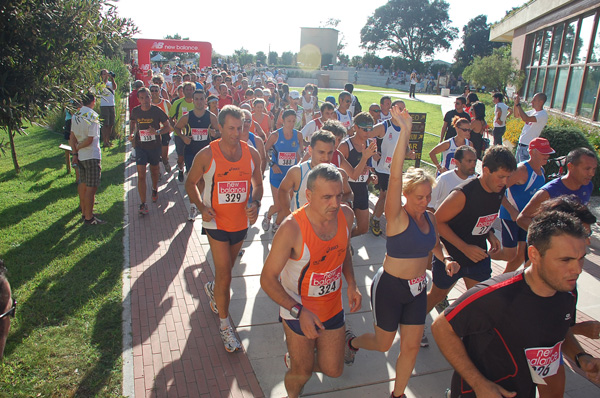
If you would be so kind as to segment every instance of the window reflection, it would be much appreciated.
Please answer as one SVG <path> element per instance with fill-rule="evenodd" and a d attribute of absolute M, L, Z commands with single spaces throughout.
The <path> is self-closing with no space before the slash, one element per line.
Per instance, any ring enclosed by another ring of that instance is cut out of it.
<path fill-rule="evenodd" d="M 564 28 L 564 24 L 559 24 L 561 25 L 556 26 L 554 30 L 554 35 L 553 33 L 554 40 L 552 44 L 551 54 L 549 64 L 556 64 L 558 63 L 560 47 L 561 45 Z"/>
<path fill-rule="evenodd" d="M 586 76 L 583 91 L 583 95 L 582 102 L 579 114 L 584 117 L 588 118 L 592 118 L 592 114 L 597 96 L 597 91 L 600 84 L 600 66 L 594 66 L 588 68 L 588 72 Z"/>
<path fill-rule="evenodd" d="M 573 67 L 571 73 L 570 83 L 566 100 L 565 111 L 574 115 L 576 110 L 583 77 L 583 67 Z"/>
<path fill-rule="evenodd" d="M 588 53 L 590 40 L 594 22 L 594 15 L 590 15 L 582 20 L 580 32 L 579 36 L 577 40 L 574 54 L 573 63 L 582 63 L 586 62 L 587 57 Z"/>
<path fill-rule="evenodd" d="M 577 19 L 568 24 L 565 32 L 563 49 L 561 57 L 561 64 L 566 64 L 570 63 L 571 56 L 575 39 L 575 35 L 577 30 Z"/>

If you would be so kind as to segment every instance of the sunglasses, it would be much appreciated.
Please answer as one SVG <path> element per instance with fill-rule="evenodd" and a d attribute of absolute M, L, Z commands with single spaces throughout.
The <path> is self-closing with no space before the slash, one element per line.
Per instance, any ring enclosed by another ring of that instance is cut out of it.
<path fill-rule="evenodd" d="M 17 302 L 13 296 L 12 301 L 12 306 L 8 311 L 3 314 L 0 315 L 0 319 L 2 319 L 9 316 L 12 317 L 16 316 L 15 315 Z"/>
<path fill-rule="evenodd" d="M 473 130 L 471 129 L 466 129 L 459 127 L 456 128 L 459 129 L 465 132 L 473 132 Z"/>
<path fill-rule="evenodd" d="M 370 109 L 369 112 L 372 112 L 381 113 L 381 110 L 379 109 Z"/>
<path fill-rule="evenodd" d="M 366 132 L 370 132 L 372 131 L 374 127 L 371 125 L 369 125 L 365 126 L 357 125 L 358 127 Z"/>
<path fill-rule="evenodd" d="M 153 89 L 151 89 L 150 92 L 159 92 L 159 90 Z"/>

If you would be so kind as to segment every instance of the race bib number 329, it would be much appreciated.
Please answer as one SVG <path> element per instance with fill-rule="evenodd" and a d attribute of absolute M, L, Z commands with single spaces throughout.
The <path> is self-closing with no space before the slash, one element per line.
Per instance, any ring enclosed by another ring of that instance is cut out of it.
<path fill-rule="evenodd" d="M 217 188 L 218 190 L 218 203 L 221 204 L 242 203 L 246 201 L 247 197 L 248 189 L 248 181 L 227 181 L 225 182 L 218 182 Z"/>

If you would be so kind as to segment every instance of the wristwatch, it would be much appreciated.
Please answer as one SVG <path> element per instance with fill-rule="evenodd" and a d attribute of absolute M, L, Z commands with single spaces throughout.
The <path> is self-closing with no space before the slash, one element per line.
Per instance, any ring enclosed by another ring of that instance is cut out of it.
<path fill-rule="evenodd" d="M 574 356 L 575 362 L 578 368 L 581 368 L 581 365 L 579 361 L 579 358 L 583 356 L 588 356 L 592 357 L 592 355 L 585 352 L 581 352 L 577 354 L 576 353 L 575 358 Z"/>
<path fill-rule="evenodd" d="M 290 315 L 296 319 L 299 319 L 299 317 L 303 307 L 301 304 L 295 304 L 290 310 Z"/>

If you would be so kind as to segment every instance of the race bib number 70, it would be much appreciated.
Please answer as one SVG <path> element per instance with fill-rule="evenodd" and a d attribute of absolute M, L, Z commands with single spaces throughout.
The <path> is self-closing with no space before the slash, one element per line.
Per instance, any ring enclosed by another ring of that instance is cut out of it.
<path fill-rule="evenodd" d="M 479 217 L 472 231 L 472 235 L 485 235 L 489 232 L 492 227 L 493 222 L 494 222 L 498 215 L 498 213 Z"/>

